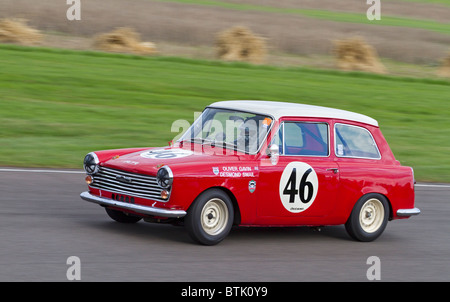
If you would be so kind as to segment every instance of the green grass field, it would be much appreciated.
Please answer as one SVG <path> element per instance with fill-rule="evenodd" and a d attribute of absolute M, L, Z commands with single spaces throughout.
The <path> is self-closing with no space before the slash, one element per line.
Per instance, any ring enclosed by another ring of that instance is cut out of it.
<path fill-rule="evenodd" d="M 355 72 L 348 73 L 297 68 L 282 68 L 165 57 L 144 58 L 136 56 L 0 45 L 0 166 L 81 168 L 82 159 L 87 152 L 100 149 L 166 145 L 179 132 L 171 132 L 172 123 L 180 118 L 193 122 L 195 112 L 199 112 L 208 104 L 219 100 L 240 99 L 257 99 L 294 102 L 328 106 L 354 111 L 372 116 L 379 121 L 382 130 L 398 160 L 414 168 L 418 181 L 450 182 L 450 82 L 443 80 L 408 78 L 374 75 Z"/>

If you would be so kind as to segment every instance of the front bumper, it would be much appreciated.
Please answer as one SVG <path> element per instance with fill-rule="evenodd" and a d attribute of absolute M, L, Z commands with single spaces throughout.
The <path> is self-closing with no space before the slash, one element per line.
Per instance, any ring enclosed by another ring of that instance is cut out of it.
<path fill-rule="evenodd" d="M 102 206 L 105 206 L 118 208 L 133 211 L 137 213 L 143 214 L 163 217 L 178 218 L 185 216 L 186 212 L 182 210 L 176 210 L 156 208 L 155 207 L 139 205 L 127 203 L 93 195 L 88 192 L 84 192 L 79 195 L 84 200 L 98 204 Z"/>
<path fill-rule="evenodd" d="M 420 209 L 416 208 L 411 208 L 413 209 L 401 209 L 397 210 L 397 216 L 402 217 L 407 217 L 411 216 L 418 215 L 421 213 Z"/>

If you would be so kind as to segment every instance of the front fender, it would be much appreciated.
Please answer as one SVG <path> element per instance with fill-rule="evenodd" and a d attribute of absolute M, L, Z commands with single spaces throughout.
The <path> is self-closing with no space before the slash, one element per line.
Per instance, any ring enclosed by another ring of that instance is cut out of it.
<path fill-rule="evenodd" d="M 175 178 L 174 176 L 170 202 L 172 207 L 183 210 L 187 212 L 189 208 L 195 201 L 198 196 L 207 190 L 213 188 L 217 188 L 222 189 L 228 193 L 233 201 L 237 210 L 240 214 L 240 224 L 249 224 L 256 219 L 256 194 L 252 193 L 255 191 L 249 189 L 249 182 L 256 179 L 244 178 L 232 178 L 210 177 L 202 177 L 200 182 L 199 178 L 189 177 L 183 177 Z"/>

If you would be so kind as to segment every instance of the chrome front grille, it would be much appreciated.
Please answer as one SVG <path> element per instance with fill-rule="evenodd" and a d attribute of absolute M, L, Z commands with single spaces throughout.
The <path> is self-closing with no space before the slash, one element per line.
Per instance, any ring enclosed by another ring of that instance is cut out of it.
<path fill-rule="evenodd" d="M 93 188 L 104 190 L 115 193 L 155 200 L 158 201 L 165 202 L 168 200 L 163 200 L 160 195 L 161 189 L 156 181 L 156 177 L 117 170 L 100 166 L 98 172 L 93 176 L 94 180 L 90 186 Z"/>

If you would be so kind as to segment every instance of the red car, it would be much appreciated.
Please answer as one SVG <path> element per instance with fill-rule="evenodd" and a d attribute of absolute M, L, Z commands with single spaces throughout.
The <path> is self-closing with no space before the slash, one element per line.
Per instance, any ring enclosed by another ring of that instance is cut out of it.
<path fill-rule="evenodd" d="M 415 205 L 413 168 L 403 166 L 396 160 L 378 126 L 377 121 L 367 116 L 347 111 L 316 106 L 289 103 L 256 101 L 224 101 L 210 104 L 179 140 L 167 147 L 157 148 L 140 148 L 98 151 L 87 154 L 84 163 L 89 191 L 81 193 L 82 199 L 101 205 L 112 219 L 125 223 L 133 223 L 143 219 L 149 222 L 183 224 L 196 242 L 207 245 L 217 244 L 227 236 L 233 225 L 244 226 L 319 226 L 344 224 L 349 236 L 360 241 L 371 241 L 380 236 L 389 220 L 402 219 L 421 213 Z"/>

